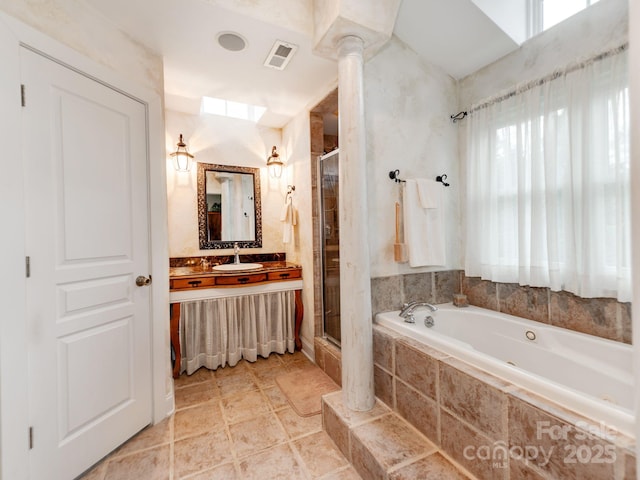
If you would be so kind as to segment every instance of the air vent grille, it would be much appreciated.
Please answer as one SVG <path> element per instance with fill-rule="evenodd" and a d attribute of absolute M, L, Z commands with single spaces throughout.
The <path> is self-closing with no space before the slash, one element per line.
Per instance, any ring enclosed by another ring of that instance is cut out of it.
<path fill-rule="evenodd" d="M 280 40 L 276 40 L 264 63 L 264 66 L 275 69 L 282 70 L 287 66 L 297 49 L 297 45 L 291 44 Z"/>

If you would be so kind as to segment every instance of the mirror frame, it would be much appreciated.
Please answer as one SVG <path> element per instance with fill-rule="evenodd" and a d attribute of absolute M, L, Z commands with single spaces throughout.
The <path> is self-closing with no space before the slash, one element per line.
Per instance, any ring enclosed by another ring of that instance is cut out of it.
<path fill-rule="evenodd" d="M 262 220 L 261 199 L 260 176 L 260 168 L 235 166 L 202 163 L 198 162 L 197 179 L 197 199 L 198 217 L 199 245 L 200 249 L 233 249 L 236 242 L 240 248 L 262 248 Z M 206 173 L 210 171 L 250 174 L 254 176 L 254 189 L 255 227 L 255 238 L 253 241 L 247 240 L 234 240 L 230 241 L 212 240 L 207 240 L 207 213 L 206 190 Z"/>

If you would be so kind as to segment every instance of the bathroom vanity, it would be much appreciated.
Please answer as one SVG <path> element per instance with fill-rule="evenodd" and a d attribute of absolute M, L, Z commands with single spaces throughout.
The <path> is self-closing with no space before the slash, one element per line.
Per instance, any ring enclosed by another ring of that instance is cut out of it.
<path fill-rule="evenodd" d="M 295 300 L 294 321 L 294 336 L 296 349 L 301 349 L 299 334 L 303 316 L 302 291 L 302 271 L 301 266 L 281 261 L 260 261 L 261 267 L 248 270 L 242 269 L 242 264 L 229 271 L 217 271 L 211 267 L 203 268 L 199 266 L 183 266 L 170 268 L 170 335 L 175 357 L 173 372 L 174 379 L 180 375 L 181 363 L 182 359 L 180 341 L 180 321 L 182 304 L 202 300 L 219 299 L 267 294 L 273 292 L 293 292 Z"/>

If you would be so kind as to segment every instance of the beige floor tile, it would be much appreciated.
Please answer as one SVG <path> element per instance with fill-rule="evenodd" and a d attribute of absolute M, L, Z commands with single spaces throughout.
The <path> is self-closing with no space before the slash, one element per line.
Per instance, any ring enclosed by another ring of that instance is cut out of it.
<path fill-rule="evenodd" d="M 282 367 L 280 368 L 258 370 L 254 372 L 255 377 L 257 381 L 261 388 L 268 388 L 276 385 L 275 380 L 278 376 L 288 372 Z"/>
<path fill-rule="evenodd" d="M 304 375 L 304 370 L 309 369 L 316 369 L 320 368 L 305 357 L 304 357 L 289 362 L 285 364 L 287 372 L 295 371 L 300 372 L 301 375 Z"/>
<path fill-rule="evenodd" d="M 231 447 L 231 443 L 228 438 L 225 430 L 218 430 L 208 433 L 188 438 L 175 442 L 174 451 L 174 469 L 176 478 L 182 478 L 187 475 L 202 471 L 223 464 L 234 461 Z"/>
<path fill-rule="evenodd" d="M 186 386 L 175 391 L 175 396 L 176 408 L 177 410 L 213 400 L 220 396 L 220 391 L 215 382 L 211 381 Z"/>
<path fill-rule="evenodd" d="M 264 358 L 259 356 L 257 362 L 247 362 L 247 366 L 249 370 L 256 371 L 269 369 L 276 368 L 282 368 L 284 363 L 280 360 L 280 356 L 276 354 L 271 354 L 268 358 Z"/>
<path fill-rule="evenodd" d="M 224 421 L 219 402 L 210 402 L 193 407 L 184 409 L 176 412 L 174 418 L 174 436 L 175 440 L 197 435 L 218 429 L 224 429 Z"/>
<path fill-rule="evenodd" d="M 109 460 L 107 464 L 104 480 L 168 480 L 170 477 L 170 446 L 166 445 Z"/>
<path fill-rule="evenodd" d="M 283 408 L 289 407 L 290 405 L 286 397 L 280 388 L 276 384 L 274 386 L 263 388 L 263 392 L 268 399 L 274 411 L 275 410 L 279 410 Z"/>
<path fill-rule="evenodd" d="M 301 417 L 290 407 L 277 411 L 276 413 L 290 438 L 295 439 L 301 436 L 317 432 L 322 430 L 322 421 L 321 414 L 305 417 Z"/>
<path fill-rule="evenodd" d="M 203 382 L 210 381 L 214 379 L 214 372 L 203 367 L 194 372 L 192 375 L 188 375 L 185 373 L 181 374 L 178 378 L 174 379 L 174 388 L 177 389 Z"/>
<path fill-rule="evenodd" d="M 232 375 L 225 375 L 221 377 L 216 377 L 216 382 L 220 390 L 221 396 L 232 395 L 259 389 L 256 382 L 255 377 L 252 373 L 245 368 L 245 369 L 238 372 Z"/>
<path fill-rule="evenodd" d="M 270 406 L 264 394 L 259 390 L 258 390 L 227 396 L 221 399 L 222 410 L 227 422 L 231 424 L 250 419 L 270 411 Z"/>
<path fill-rule="evenodd" d="M 269 413 L 229 426 L 229 429 L 234 448 L 238 458 L 247 456 L 281 443 L 286 442 L 288 438 L 274 413 Z"/>
<path fill-rule="evenodd" d="M 296 351 L 293 353 L 286 352 L 286 353 L 279 356 L 281 362 L 286 365 L 292 362 L 304 360 L 309 361 L 309 359 L 300 351 Z"/>
<path fill-rule="evenodd" d="M 234 464 L 225 464 L 203 472 L 190 476 L 186 477 L 186 479 L 191 480 L 240 480 L 238 476 Z"/>
<path fill-rule="evenodd" d="M 234 376 L 243 371 L 247 371 L 248 367 L 248 362 L 240 361 L 239 363 L 232 367 L 228 365 L 218 367 L 213 373 L 216 379 L 222 378 L 228 376 Z"/>
<path fill-rule="evenodd" d="M 362 478 L 352 466 L 347 467 L 329 473 L 319 478 L 318 480 L 363 480 Z"/>
<path fill-rule="evenodd" d="M 322 431 L 301 438 L 293 443 L 303 461 L 308 473 L 314 478 L 318 478 L 328 473 L 339 469 L 348 466 L 347 461 L 327 434 Z"/>
<path fill-rule="evenodd" d="M 246 480 L 288 479 L 286 480 L 306 479 L 301 467 L 289 445 L 284 444 L 272 448 L 252 456 L 246 458 L 240 462 L 241 479 Z"/>
<path fill-rule="evenodd" d="M 105 474 L 107 462 L 106 461 L 102 461 L 90 469 L 78 478 L 78 480 L 103 480 Z"/>
<path fill-rule="evenodd" d="M 132 453 L 136 451 L 169 443 L 172 439 L 173 417 L 166 419 L 154 426 L 149 426 L 140 432 L 115 451 L 112 455 L 112 458 Z"/>

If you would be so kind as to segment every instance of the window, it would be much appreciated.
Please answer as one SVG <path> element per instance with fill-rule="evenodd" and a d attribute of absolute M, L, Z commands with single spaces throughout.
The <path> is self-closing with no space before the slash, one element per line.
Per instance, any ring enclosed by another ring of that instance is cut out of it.
<path fill-rule="evenodd" d="M 467 274 L 495 281 L 549 287 L 555 290 L 567 290 L 584 297 L 614 297 L 622 301 L 630 301 L 630 221 L 628 80 L 626 68 L 626 50 L 593 62 L 553 80 L 542 83 L 471 113 L 469 117 L 467 184 L 467 238 L 465 267 Z"/>
<path fill-rule="evenodd" d="M 599 0 L 529 0 L 529 19 L 530 31 L 528 36 L 531 37 L 557 24 L 596 3 Z"/>

